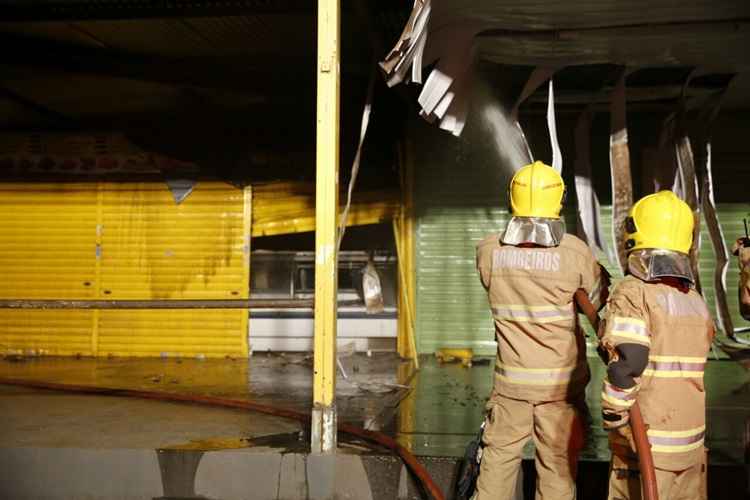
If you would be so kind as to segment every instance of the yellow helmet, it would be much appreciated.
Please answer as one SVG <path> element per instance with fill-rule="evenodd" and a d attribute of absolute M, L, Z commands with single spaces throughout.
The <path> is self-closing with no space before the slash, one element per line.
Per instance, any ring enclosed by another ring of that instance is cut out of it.
<path fill-rule="evenodd" d="M 687 204 L 670 191 L 665 190 L 643 197 L 634 204 L 626 221 L 625 228 L 627 237 L 626 242 L 626 248 L 628 252 L 640 249 L 665 249 L 688 254 L 692 245 L 694 224 L 693 212 Z"/>
<path fill-rule="evenodd" d="M 565 184 L 560 174 L 551 167 L 539 161 L 520 168 L 511 179 L 509 194 L 512 216 L 530 217 L 559 218 L 560 211 L 565 193 Z"/>

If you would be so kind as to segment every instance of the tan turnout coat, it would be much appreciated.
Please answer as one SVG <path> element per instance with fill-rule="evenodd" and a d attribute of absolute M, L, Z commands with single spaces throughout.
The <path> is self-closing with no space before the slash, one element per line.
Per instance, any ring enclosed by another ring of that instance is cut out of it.
<path fill-rule="evenodd" d="M 656 468 L 672 471 L 685 470 L 701 462 L 704 454 L 705 408 L 704 368 L 714 333 L 714 326 L 707 307 L 699 293 L 692 289 L 686 293 L 666 284 L 646 282 L 629 275 L 614 289 L 607 306 L 603 328 L 602 345 L 613 354 L 617 346 L 626 343 L 642 345 L 648 349 L 648 364 L 640 377 L 636 378 L 637 386 L 624 391 L 605 379 L 602 396 L 603 409 L 617 412 L 627 410 L 637 399 L 647 427 Z M 633 452 L 622 439 L 613 438 L 613 451 L 617 454 Z"/>
<path fill-rule="evenodd" d="M 571 400 L 580 396 L 589 380 L 589 373 L 582 336 L 577 335 L 578 321 L 573 297 L 576 290 L 582 288 L 593 297 L 599 297 L 602 277 L 601 268 L 587 245 L 575 236 L 566 234 L 558 247 L 519 247 L 502 244 L 498 234 L 486 238 L 477 246 L 477 267 L 483 284 L 488 293 L 498 347 L 495 370 L 494 392 L 505 397 L 529 401 L 548 401 Z"/>

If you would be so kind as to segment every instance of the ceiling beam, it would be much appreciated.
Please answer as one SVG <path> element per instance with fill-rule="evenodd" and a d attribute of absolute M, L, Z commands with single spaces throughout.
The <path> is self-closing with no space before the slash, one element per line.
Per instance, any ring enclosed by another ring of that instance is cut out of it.
<path fill-rule="evenodd" d="M 62 21 L 97 20 L 114 20 L 160 18 L 207 17 L 219 16 L 224 17 L 270 14 L 314 13 L 315 3 L 309 0 L 148 0 L 114 1 L 80 0 L 76 1 L 56 0 L 41 2 L 30 2 L 26 0 L 12 0 L 0 6 L 0 19 L 5 22 Z"/>
<path fill-rule="evenodd" d="M 683 89 L 680 85 L 668 85 L 641 87 L 627 87 L 626 91 L 628 102 L 647 102 L 680 99 Z M 555 89 L 555 104 L 578 104 L 582 105 L 595 104 L 606 104 L 610 102 L 612 87 L 606 87 L 601 91 L 592 92 Z M 688 87 L 685 96 L 689 98 L 706 96 L 724 87 Z M 547 90 L 543 89 L 542 91 L 538 91 L 527 100 L 531 103 L 546 104 L 548 99 Z"/>
<path fill-rule="evenodd" d="M 5 34 L 0 34 L 0 64 L 23 68 L 40 69 L 127 79 L 178 86 L 191 86 L 229 90 L 249 94 L 260 94 L 268 96 L 294 94 L 294 88 L 304 91 L 314 88 L 314 78 L 315 60 L 307 57 L 282 57 L 277 54 L 248 54 L 243 56 L 174 58 L 131 54 L 106 49 L 80 46 L 43 40 L 37 38 Z M 342 68 L 342 73 L 352 78 L 366 78 L 372 68 L 367 62 L 346 63 Z"/>
<path fill-rule="evenodd" d="M 636 38 L 653 35 L 655 32 L 664 37 L 677 36 L 688 34 L 698 36 L 716 34 L 724 36 L 737 33 L 746 33 L 750 27 L 750 17 L 735 18 L 720 20 L 702 20 L 630 24 L 615 24 L 608 26 L 593 26 L 568 29 L 511 30 L 503 29 L 489 29 L 481 32 L 478 36 L 482 38 L 500 38 L 521 41 L 548 41 L 553 42 L 585 39 L 589 36 L 596 35 L 611 38 Z"/>
<path fill-rule="evenodd" d="M 3 2 L 0 6 L 0 19 L 4 22 L 67 21 L 102 20 L 122 20 L 164 18 L 232 17 L 263 15 L 303 14 L 316 15 L 316 2 L 312 0 L 129 0 L 48 0 L 43 2 L 24 0 L 11 0 Z M 409 8 L 403 0 L 368 0 L 377 6 L 378 11 L 408 12 Z M 342 11 L 346 13 L 354 9 L 350 2 L 343 2 Z"/>

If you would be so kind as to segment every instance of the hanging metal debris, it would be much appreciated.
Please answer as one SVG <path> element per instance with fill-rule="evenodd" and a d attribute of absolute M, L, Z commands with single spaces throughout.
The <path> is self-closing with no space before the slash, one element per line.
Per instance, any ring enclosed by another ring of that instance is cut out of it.
<path fill-rule="evenodd" d="M 524 133 L 521 125 L 518 119 L 519 108 L 543 83 L 551 79 L 557 68 L 545 67 L 536 67 L 529 76 L 511 111 L 511 118 L 518 129 L 523 140 L 528 156 L 528 163 L 534 162 L 534 157 Z"/>
<path fill-rule="evenodd" d="M 697 132 L 697 141 L 695 158 L 700 186 L 701 200 L 701 206 L 716 260 L 714 272 L 714 297 L 719 327 L 731 337 L 734 331 L 733 322 L 729 308 L 727 297 L 726 275 L 729 261 L 729 254 L 722 228 L 719 222 L 716 209 L 713 183 L 712 148 L 711 140 L 713 124 L 718 113 L 726 89 L 718 92 L 704 104 L 697 121 L 699 128 Z M 750 306 L 746 312 L 750 313 Z"/>
<path fill-rule="evenodd" d="M 469 107 L 469 97 L 474 77 L 475 45 L 475 37 L 482 29 L 482 24 L 473 21 L 453 22 L 446 26 L 439 22 L 435 24 L 442 27 L 438 33 L 430 33 L 430 27 L 433 21 L 431 0 L 415 0 L 411 15 L 397 43 L 379 65 L 384 72 L 387 83 L 391 87 L 408 79 L 415 83 L 423 83 L 422 67 L 436 63 L 426 80 L 418 101 L 421 107 L 420 116 L 430 123 L 436 123 L 440 128 L 449 132 L 455 136 L 460 136 L 466 123 Z"/>
<path fill-rule="evenodd" d="M 588 243 L 595 252 L 603 253 L 609 257 L 610 261 L 614 262 L 616 258 L 611 251 L 603 232 L 599 198 L 594 188 L 590 154 L 590 140 L 592 113 L 590 105 L 580 114 L 575 131 L 575 148 L 576 152 L 575 169 L 575 185 L 578 208 L 578 236 Z"/>
<path fill-rule="evenodd" d="M 186 179 L 167 179 L 166 184 L 170 190 L 176 204 L 179 204 L 187 198 L 193 190 L 196 184 L 196 180 Z"/>
<path fill-rule="evenodd" d="M 610 162 L 612 185 L 612 229 L 618 265 L 623 273 L 627 268 L 627 255 L 625 247 L 625 233 L 623 229 L 624 222 L 633 203 L 633 194 L 626 116 L 626 91 L 625 82 L 626 72 L 623 71 L 613 91 L 611 98 Z"/>

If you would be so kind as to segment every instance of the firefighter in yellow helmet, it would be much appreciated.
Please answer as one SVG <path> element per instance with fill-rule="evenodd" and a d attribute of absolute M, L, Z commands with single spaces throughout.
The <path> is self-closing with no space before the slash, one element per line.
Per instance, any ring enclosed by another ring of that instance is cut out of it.
<path fill-rule="evenodd" d="M 655 465 L 659 500 L 705 500 L 705 398 L 703 376 L 707 356 L 714 333 L 714 326 L 703 298 L 696 292 L 688 254 L 692 244 L 694 217 L 690 207 L 670 191 L 662 191 L 642 198 L 633 206 L 626 221 L 628 260 L 627 276 L 612 291 L 601 328 L 601 346 L 608 356 L 607 375 L 603 383 L 602 398 L 603 426 L 609 431 L 612 454 L 608 499 L 636 500 L 641 498 L 640 480 L 632 437 L 629 430 L 628 409 L 638 400 L 647 428 Z"/>
<path fill-rule="evenodd" d="M 477 247 L 477 266 L 482 283 L 488 294 L 498 348 L 494 374 L 494 387 L 487 406 L 488 414 L 484 425 L 483 446 L 475 500 L 502 500 L 514 498 L 523 448 L 529 439 L 533 439 L 536 451 L 537 500 L 569 500 L 574 498 L 577 457 L 583 443 L 583 425 L 581 412 L 585 407 L 584 390 L 590 378 L 583 339 L 579 334 L 573 294 L 580 288 L 585 289 L 596 305 L 605 301 L 608 283 L 605 274 L 587 245 L 576 237 L 566 233 L 560 213 L 565 192 L 564 179 L 553 169 L 539 161 L 520 169 L 511 180 L 509 194 L 512 217 L 503 233 L 487 236 Z"/>

